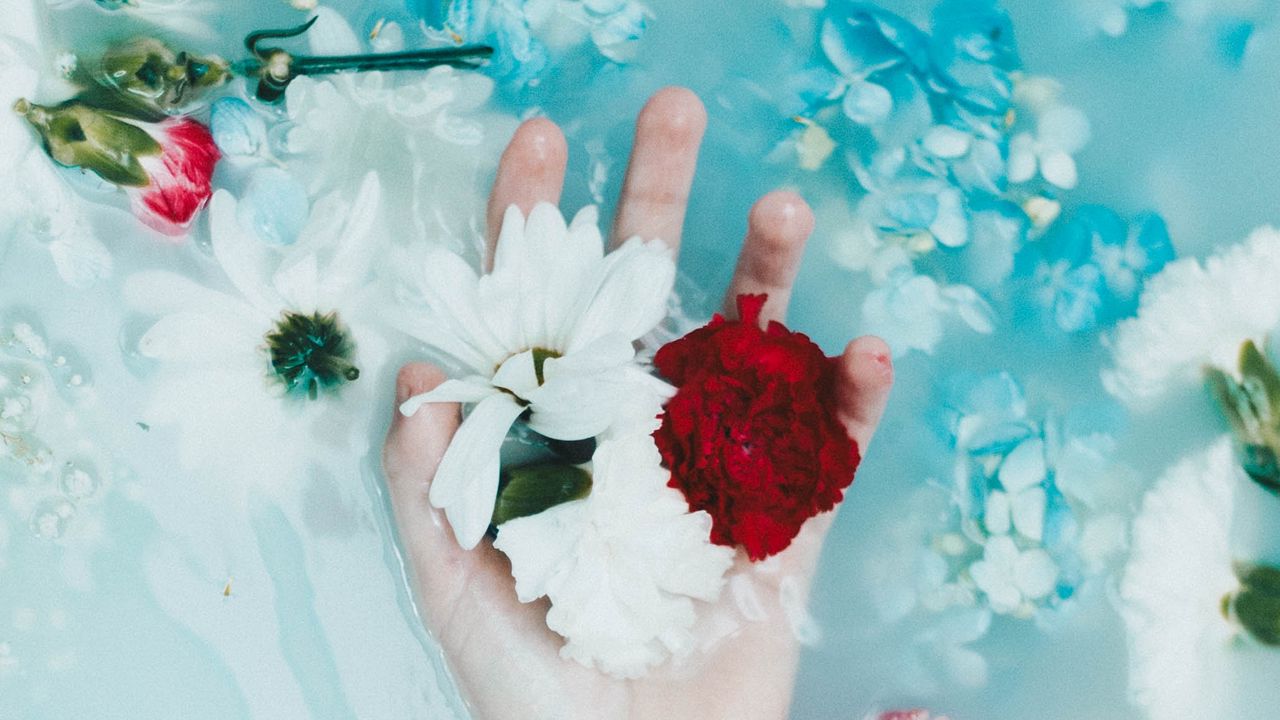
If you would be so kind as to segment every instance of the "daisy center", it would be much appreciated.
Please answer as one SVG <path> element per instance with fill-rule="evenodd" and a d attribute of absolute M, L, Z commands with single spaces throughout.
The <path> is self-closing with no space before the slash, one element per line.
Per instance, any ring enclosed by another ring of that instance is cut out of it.
<path fill-rule="evenodd" d="M 347 382 L 357 380 L 361 372 L 353 363 L 355 347 L 348 330 L 339 320 L 336 312 L 307 314 L 285 311 L 266 337 L 272 371 L 290 394 L 304 394 L 314 401 L 321 391 L 335 388 Z"/>

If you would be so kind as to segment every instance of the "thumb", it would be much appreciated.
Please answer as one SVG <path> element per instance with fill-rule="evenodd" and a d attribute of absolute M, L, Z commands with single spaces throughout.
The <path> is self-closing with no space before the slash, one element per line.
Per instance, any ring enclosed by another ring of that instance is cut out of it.
<path fill-rule="evenodd" d="M 424 363 L 409 363 L 398 372 L 396 384 L 394 415 L 383 450 L 383 467 L 400 541 L 416 579 L 428 621 L 441 615 L 436 609 L 446 607 L 456 598 L 459 573 L 432 572 L 432 568 L 446 568 L 465 561 L 465 552 L 456 543 L 443 513 L 430 505 L 428 491 L 438 466 L 460 422 L 457 403 L 427 403 L 411 416 L 404 416 L 398 408 L 409 397 L 432 390 L 447 378 L 438 367 Z"/>

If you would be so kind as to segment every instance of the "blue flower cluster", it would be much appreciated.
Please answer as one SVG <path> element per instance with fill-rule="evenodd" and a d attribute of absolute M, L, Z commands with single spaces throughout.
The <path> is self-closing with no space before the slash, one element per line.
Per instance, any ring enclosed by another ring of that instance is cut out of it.
<path fill-rule="evenodd" d="M 812 69 L 805 74 L 814 117 L 823 120 L 822 107 L 836 101 L 848 124 L 831 129 L 853 151 L 853 169 L 869 200 L 864 204 L 879 232 L 904 237 L 928 232 L 941 246 L 958 247 L 970 242 L 973 215 L 990 212 L 1017 218 L 1022 211 L 1002 201 L 1009 184 L 1006 175 L 1007 135 L 1013 119 L 1014 71 L 1019 64 L 1009 19 L 993 2 L 982 0 L 945 0 L 935 9 L 932 36 L 900 17 L 872 5 L 847 1 L 830 3 L 821 22 L 820 44 L 829 68 Z M 1024 228 L 1006 227 L 1016 233 Z"/>
<path fill-rule="evenodd" d="M 454 0 L 449 4 L 443 38 L 456 42 L 491 44 L 496 51 L 487 70 L 496 77 L 522 86 L 533 82 L 565 52 L 589 40 L 603 57 L 613 62 L 624 63 L 631 58 L 646 28 L 649 12 L 645 6 L 635 0 Z"/>
<path fill-rule="evenodd" d="M 1131 235 L 1120 222 L 1120 233 L 1099 218 L 1115 214 L 1101 208 L 1082 208 L 1064 230 L 1054 227 L 1063 208 L 1062 196 L 1079 182 L 1074 157 L 1089 140 L 1089 122 L 1080 111 L 1061 102 L 1062 88 L 1052 79 L 1023 74 L 1010 21 L 995 0 L 942 0 L 934 10 L 929 34 L 899 16 L 867 3 L 833 0 L 821 16 L 821 66 L 804 71 L 797 82 L 809 104 L 794 142 L 802 168 L 818 169 L 841 147 L 861 193 L 854 213 L 858 231 L 847 234 L 837 252 L 849 267 L 869 270 L 877 283 L 910 281 L 917 260 L 938 250 L 957 262 L 932 263 L 939 288 L 961 282 L 991 293 L 1018 271 L 1057 284 L 1049 301 L 1061 329 L 1073 332 L 1099 327 L 1131 311 L 1143 278 L 1163 266 L 1173 254 L 1161 221 L 1151 215 L 1138 219 Z M 879 329 L 913 313 L 887 306 L 873 293 L 877 309 L 864 307 L 864 316 Z M 1047 267 L 1014 263 L 1026 246 L 1047 233 L 1052 237 L 1039 245 Z M 916 341 L 903 347 L 930 352 L 933 346 Z M 1076 236 L 1090 235 L 1098 241 L 1081 244 Z"/>
<path fill-rule="evenodd" d="M 1143 213 L 1127 222 L 1111 209 L 1096 205 L 1088 205 L 1080 208 L 1069 218 L 1059 222 L 1038 242 L 1027 248 L 1020 260 L 1033 275 L 1037 298 L 1058 328 L 1070 333 L 1087 331 L 1135 313 L 1145 278 L 1159 271 L 1175 256 L 1165 223 L 1157 214 Z"/>
<path fill-rule="evenodd" d="M 1124 523 L 1117 509 L 1107 508 L 1103 487 L 1120 472 L 1111 459 L 1114 442 L 1109 432 L 1081 432 L 1052 418 L 1039 422 L 1030 417 L 1022 389 L 1007 372 L 983 376 L 959 376 L 950 382 L 944 402 L 943 418 L 955 455 L 951 501 L 955 511 L 958 533 L 942 533 L 952 540 L 938 543 L 954 572 L 943 577 L 966 591 L 948 596 L 968 599 L 998 614 L 1032 618 L 1040 609 L 1054 607 L 1071 598 L 1087 577 L 1098 572 L 1122 545 Z"/>

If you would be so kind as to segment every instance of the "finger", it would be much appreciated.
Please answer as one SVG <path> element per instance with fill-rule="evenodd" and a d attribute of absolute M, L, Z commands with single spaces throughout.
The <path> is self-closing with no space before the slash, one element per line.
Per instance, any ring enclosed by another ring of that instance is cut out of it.
<path fill-rule="evenodd" d="M 767 294 L 768 298 L 762 313 L 761 322 L 784 319 L 795 279 L 807 240 L 814 228 L 814 215 L 806 202 L 797 194 L 786 191 L 775 191 L 762 197 L 751 209 L 747 235 L 725 299 L 725 312 L 730 317 L 736 317 L 736 299 L 741 294 Z"/>
<path fill-rule="evenodd" d="M 864 336 L 850 342 L 838 360 L 837 399 L 840 416 L 851 438 L 855 440 L 864 453 L 879 423 L 887 404 L 894 377 L 894 372 L 889 347 L 882 339 L 872 336 Z"/>
<path fill-rule="evenodd" d="M 555 123 L 545 118 L 534 118 L 520 125 L 501 157 L 486 211 L 487 229 L 485 256 L 485 269 L 490 267 L 505 210 L 514 204 L 527 216 L 534 205 L 543 202 L 558 204 L 563 187 L 567 158 L 567 145 L 563 134 Z"/>
<path fill-rule="evenodd" d="M 442 616 L 430 610 L 448 607 L 459 591 L 453 581 L 463 573 L 431 573 L 429 567 L 444 567 L 464 561 L 466 554 L 454 541 L 452 531 L 442 513 L 430 505 L 428 498 L 430 482 L 459 423 L 459 406 L 454 403 L 427 403 L 411 416 L 402 415 L 398 408 L 407 398 L 432 390 L 447 378 L 440 369 L 425 363 L 412 363 L 403 367 L 398 374 L 393 419 L 383 450 L 383 466 L 393 510 L 402 545 L 420 582 L 429 621 Z"/>
<path fill-rule="evenodd" d="M 674 249 L 678 249 L 689 195 L 696 167 L 698 154 L 707 121 L 706 110 L 696 95 L 685 87 L 667 87 L 658 91 L 648 100 L 637 119 L 633 146 L 613 228 L 614 245 L 636 236 L 646 239 L 660 238 Z"/>

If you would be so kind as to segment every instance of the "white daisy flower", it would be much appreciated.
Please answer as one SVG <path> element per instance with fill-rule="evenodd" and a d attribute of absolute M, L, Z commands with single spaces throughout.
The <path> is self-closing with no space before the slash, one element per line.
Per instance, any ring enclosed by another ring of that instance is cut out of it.
<path fill-rule="evenodd" d="M 704 511 L 690 512 L 683 494 L 667 486 L 668 477 L 652 439 L 643 433 L 604 439 L 592 457 L 592 490 L 586 498 L 559 505 L 535 515 L 514 519 L 501 525 L 495 546 L 509 556 L 520 602 L 530 602 L 545 595 L 552 601 L 546 624 L 567 639 L 560 655 L 620 677 L 636 677 L 671 656 L 683 656 L 696 646 L 693 628 L 696 615 L 694 600 L 715 602 L 734 557 L 732 548 L 710 544 L 711 517 Z"/>
<path fill-rule="evenodd" d="M 427 402 L 460 402 L 474 404 L 443 457 L 430 489 L 431 504 L 444 509 L 461 547 L 470 549 L 479 542 L 490 522 L 499 481 L 499 448 L 513 422 L 527 411 L 529 428 L 555 440 L 577 440 L 597 436 L 613 423 L 623 399 L 646 374 L 636 366 L 634 344 L 663 320 L 676 273 L 673 254 L 665 242 L 633 238 L 605 256 L 595 207 L 583 208 L 568 226 L 554 205 L 536 205 L 527 221 L 514 205 L 506 211 L 491 274 L 477 275 L 462 258 L 441 249 L 429 256 L 421 288 L 432 325 L 414 330 L 422 340 L 453 357 L 466 368 L 466 378 L 449 380 L 430 392 L 410 398 L 399 409 L 408 416 Z"/>
<path fill-rule="evenodd" d="M 1152 401 L 1177 386 L 1199 386 L 1205 364 L 1226 368 L 1234 367 L 1241 344 L 1249 338 L 1260 344 L 1280 321 L 1280 284 L 1274 281 L 1280 273 L 1280 232 L 1268 226 L 1255 230 L 1244 243 L 1235 245 L 1203 262 L 1190 257 L 1172 262 L 1145 284 L 1137 317 L 1119 323 L 1110 343 L 1115 367 L 1103 372 L 1103 382 L 1110 392 L 1128 402 Z"/>
<path fill-rule="evenodd" d="M 1205 720 L 1229 717 L 1222 704 L 1224 697 L 1226 652 L 1233 629 L 1222 613 L 1223 596 L 1238 589 L 1230 543 L 1234 485 L 1243 480 L 1229 440 L 1224 437 L 1206 450 L 1191 455 L 1167 471 L 1144 498 L 1141 510 L 1133 525 L 1133 550 L 1120 587 L 1121 613 L 1128 630 L 1131 692 L 1137 703 L 1147 708 L 1151 720 Z"/>
<path fill-rule="evenodd" d="M 347 410 L 359 414 L 374 403 L 365 383 L 352 382 L 379 367 L 386 352 L 365 306 L 364 285 L 377 246 L 375 229 L 382 195 L 377 175 L 367 175 L 355 200 L 349 203 L 336 193 L 316 202 L 301 241 L 282 256 L 245 230 L 237 215 L 237 201 L 225 191 L 216 192 L 209 207 L 213 253 L 236 293 L 217 292 L 171 272 L 145 271 L 128 278 L 125 298 L 134 309 L 160 318 L 138 341 L 138 354 L 160 363 L 155 393 L 146 415 L 148 423 L 180 427 L 180 459 L 185 467 L 248 470 L 252 477 L 288 477 L 310 444 L 304 438 L 329 403 L 306 402 L 348 384 L 360 389 L 340 393 Z M 349 428 L 361 424 L 345 417 L 342 424 Z"/>

